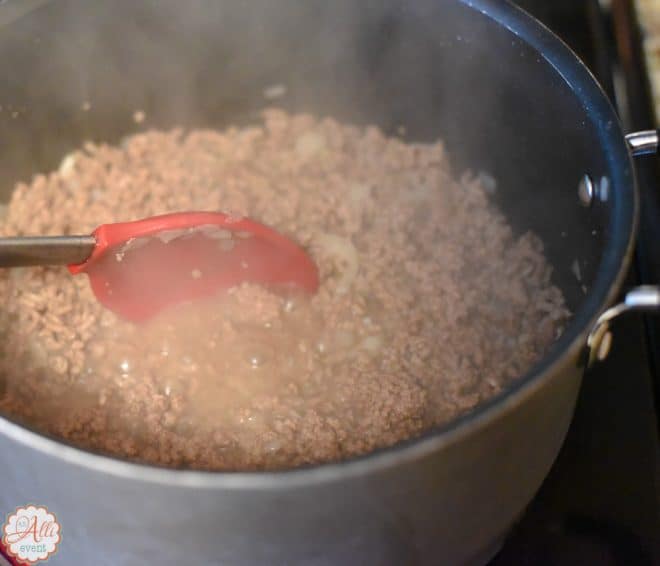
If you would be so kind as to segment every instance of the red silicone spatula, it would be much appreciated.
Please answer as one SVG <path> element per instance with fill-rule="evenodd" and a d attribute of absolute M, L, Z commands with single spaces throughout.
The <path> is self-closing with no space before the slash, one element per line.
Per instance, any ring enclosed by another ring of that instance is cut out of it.
<path fill-rule="evenodd" d="M 145 321 L 169 306 L 210 296 L 245 282 L 257 283 L 278 290 L 297 290 L 312 294 L 317 290 L 319 282 L 317 267 L 304 250 L 291 240 L 268 227 L 252 220 L 216 212 L 186 212 L 163 215 L 130 222 L 100 225 L 91 236 L 0 238 L 0 267 L 35 265 L 68 264 L 72 274 L 86 273 L 96 297 L 103 305 L 127 319 L 137 322 Z"/>

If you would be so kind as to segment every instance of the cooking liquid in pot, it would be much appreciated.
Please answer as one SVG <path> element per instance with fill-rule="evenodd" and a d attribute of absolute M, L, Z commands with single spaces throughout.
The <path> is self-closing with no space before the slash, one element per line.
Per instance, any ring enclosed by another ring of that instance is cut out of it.
<path fill-rule="evenodd" d="M 495 187 L 487 177 L 453 176 L 442 144 L 410 144 L 386 136 L 375 128 L 361 129 L 331 121 L 268 111 L 263 126 L 223 131 L 151 132 L 132 136 L 120 148 L 90 144 L 65 159 L 59 170 L 16 187 L 3 231 L 7 235 L 87 232 L 98 224 L 183 210 L 224 210 L 251 217 L 275 228 L 305 246 L 318 266 L 322 283 L 316 296 L 281 294 L 247 283 L 216 297 L 174 307 L 142 326 L 126 322 L 99 305 L 84 281 L 56 268 L 15 269 L 0 281 L 7 305 L 4 311 L 1 368 L 5 379 L 0 408 L 10 416 L 81 447 L 164 466 L 222 470 L 277 469 L 342 459 L 393 444 L 460 415 L 499 392 L 543 354 L 561 330 L 567 316 L 560 291 L 550 283 L 551 270 L 534 235 L 515 236 L 487 196 Z"/>

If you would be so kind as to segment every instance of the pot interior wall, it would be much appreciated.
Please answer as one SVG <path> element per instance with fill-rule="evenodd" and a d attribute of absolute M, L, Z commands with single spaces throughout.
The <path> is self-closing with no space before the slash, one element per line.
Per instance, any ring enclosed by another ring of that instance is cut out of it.
<path fill-rule="evenodd" d="M 140 0 L 99 3 L 82 0 L 63 0 L 51 2 L 0 31 L 0 74 L 4 79 L 0 95 L 0 187 L 6 197 L 15 182 L 56 167 L 63 154 L 89 140 L 115 142 L 139 128 L 216 127 L 256 120 L 258 110 L 269 104 L 262 92 L 271 84 L 284 84 L 288 92 L 275 103 L 291 110 L 312 112 L 359 124 L 376 123 L 394 135 L 404 125 L 407 139 L 425 141 L 444 138 L 458 172 L 467 169 L 492 175 L 499 182 L 495 197 L 518 232 L 533 229 L 543 240 L 555 271 L 555 281 L 564 291 L 572 310 L 578 306 L 594 277 L 607 234 L 606 210 L 581 209 L 577 197 L 578 181 L 586 171 L 598 179 L 608 174 L 595 129 L 570 87 L 548 63 L 514 35 L 485 16 L 455 0 L 401 2 L 393 0 L 337 1 L 255 0 L 247 3 L 194 0 L 186 2 Z M 135 110 L 145 111 L 148 120 L 138 127 L 131 118 Z M 575 260 L 579 260 L 580 281 L 576 276 Z"/>

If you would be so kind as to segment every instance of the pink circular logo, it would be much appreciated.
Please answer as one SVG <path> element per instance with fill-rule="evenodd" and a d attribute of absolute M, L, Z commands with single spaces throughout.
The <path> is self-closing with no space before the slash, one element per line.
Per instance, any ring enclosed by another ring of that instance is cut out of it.
<path fill-rule="evenodd" d="M 8 555 L 22 562 L 33 564 L 46 560 L 56 552 L 61 539 L 60 526 L 54 514 L 49 512 L 46 507 L 30 505 L 25 507 L 18 507 L 14 512 L 9 514 L 3 528 L 2 542 Z"/>

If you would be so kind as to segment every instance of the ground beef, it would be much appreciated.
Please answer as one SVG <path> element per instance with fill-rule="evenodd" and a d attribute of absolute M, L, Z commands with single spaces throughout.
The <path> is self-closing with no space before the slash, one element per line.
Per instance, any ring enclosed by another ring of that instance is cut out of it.
<path fill-rule="evenodd" d="M 386 136 L 376 127 L 362 129 L 323 118 L 266 111 L 262 125 L 242 129 L 147 132 L 128 137 L 119 147 L 91 143 L 64 159 L 59 170 L 16 186 L 3 229 L 5 235 L 88 233 L 99 224 L 185 210 L 220 210 L 248 216 L 279 229 L 306 248 L 319 266 L 322 287 L 313 298 L 281 296 L 254 285 L 244 285 L 212 300 L 170 310 L 148 325 L 134 326 L 97 304 L 84 276 L 71 277 L 63 268 L 16 269 L 2 273 L 2 373 L 4 380 L 0 409 L 7 415 L 86 449 L 164 466 L 216 470 L 279 469 L 342 459 L 396 443 L 456 417 L 501 391 L 544 353 L 568 317 L 560 291 L 552 285 L 541 242 L 532 233 L 517 237 L 488 199 L 492 179 L 453 175 L 442 143 L 414 144 Z"/>

